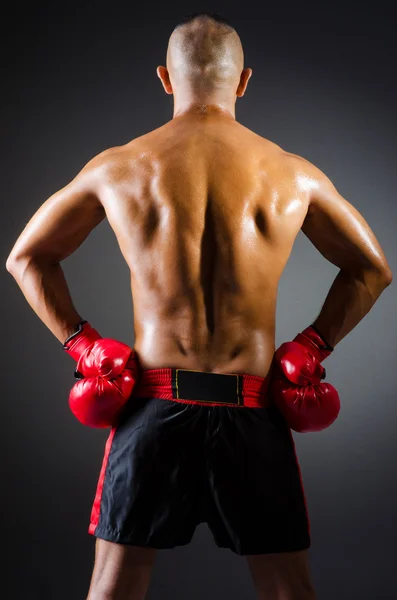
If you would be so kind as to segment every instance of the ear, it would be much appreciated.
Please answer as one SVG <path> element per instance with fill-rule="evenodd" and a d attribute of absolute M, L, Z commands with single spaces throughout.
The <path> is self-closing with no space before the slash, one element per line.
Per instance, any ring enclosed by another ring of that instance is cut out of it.
<path fill-rule="evenodd" d="M 244 95 L 249 80 L 252 74 L 252 69 L 248 68 L 246 68 L 241 72 L 240 81 L 238 87 L 236 91 L 236 96 L 241 97 Z"/>
<path fill-rule="evenodd" d="M 162 66 L 158 66 L 157 69 L 157 74 L 161 81 L 164 89 L 167 94 L 171 94 L 173 93 L 172 86 L 170 80 L 169 73 L 166 67 Z"/>

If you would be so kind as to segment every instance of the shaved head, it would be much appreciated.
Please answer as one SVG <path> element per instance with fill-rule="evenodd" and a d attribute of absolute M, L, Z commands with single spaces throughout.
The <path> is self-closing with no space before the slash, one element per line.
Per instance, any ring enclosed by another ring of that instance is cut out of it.
<path fill-rule="evenodd" d="M 185 18 L 181 23 L 176 26 L 170 37 L 167 52 L 167 66 L 173 86 L 188 86 L 197 91 L 212 91 L 217 89 L 237 87 L 244 64 L 244 58 L 242 45 L 239 36 L 236 31 L 225 19 L 214 14 L 206 13 L 199 13 Z"/>

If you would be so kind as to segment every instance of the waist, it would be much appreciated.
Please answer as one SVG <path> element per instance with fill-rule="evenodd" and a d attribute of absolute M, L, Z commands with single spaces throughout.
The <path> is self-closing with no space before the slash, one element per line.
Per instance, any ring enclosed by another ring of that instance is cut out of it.
<path fill-rule="evenodd" d="M 151 320 L 147 319 L 144 324 L 140 320 L 136 325 L 136 335 L 133 346 L 139 358 L 139 363 L 142 370 L 151 370 L 177 365 L 179 369 L 216 373 L 227 373 L 254 374 L 261 377 L 267 377 L 275 350 L 275 334 L 273 320 L 268 322 L 248 324 L 241 319 L 229 319 L 228 326 L 217 325 L 213 333 L 208 332 L 205 326 L 199 327 L 185 322 L 181 323 L 179 318 L 166 319 L 161 322 L 152 316 Z M 270 314 L 265 318 L 270 319 Z"/>
<path fill-rule="evenodd" d="M 258 408 L 268 406 L 268 377 L 261 377 L 254 375 L 236 373 L 228 374 L 172 368 L 142 370 L 133 392 L 134 397 L 147 397 L 173 400 L 178 402 L 199 404 L 216 406 L 217 405 Z"/>

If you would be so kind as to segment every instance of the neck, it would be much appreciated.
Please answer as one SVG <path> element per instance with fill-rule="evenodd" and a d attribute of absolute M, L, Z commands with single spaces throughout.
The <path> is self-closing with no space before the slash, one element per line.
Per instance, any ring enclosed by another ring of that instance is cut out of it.
<path fill-rule="evenodd" d="M 224 97 L 204 95 L 201 96 L 189 94 L 178 95 L 174 93 L 174 105 L 173 118 L 189 114 L 198 116 L 208 114 L 217 114 L 231 117 L 231 118 L 235 119 L 235 103 L 236 97 L 230 98 L 230 95 Z"/>

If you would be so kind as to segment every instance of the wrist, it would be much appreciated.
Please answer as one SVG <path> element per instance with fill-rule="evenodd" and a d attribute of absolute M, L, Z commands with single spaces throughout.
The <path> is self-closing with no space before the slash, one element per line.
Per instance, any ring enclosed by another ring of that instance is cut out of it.
<path fill-rule="evenodd" d="M 63 349 L 73 358 L 78 361 L 81 355 L 96 341 L 101 338 L 100 334 L 85 320 L 84 320 L 77 324 L 77 330 L 66 339 L 63 345 Z"/>
<path fill-rule="evenodd" d="M 329 350 L 332 352 L 334 349 L 334 348 L 328 341 L 320 331 L 314 323 L 312 323 L 309 327 L 315 331 L 322 341 L 323 345 Z"/>
<path fill-rule="evenodd" d="M 333 352 L 334 348 L 329 344 L 318 330 L 314 325 L 310 325 L 295 337 L 294 340 L 302 345 L 318 359 L 321 363 L 324 360 Z"/>

